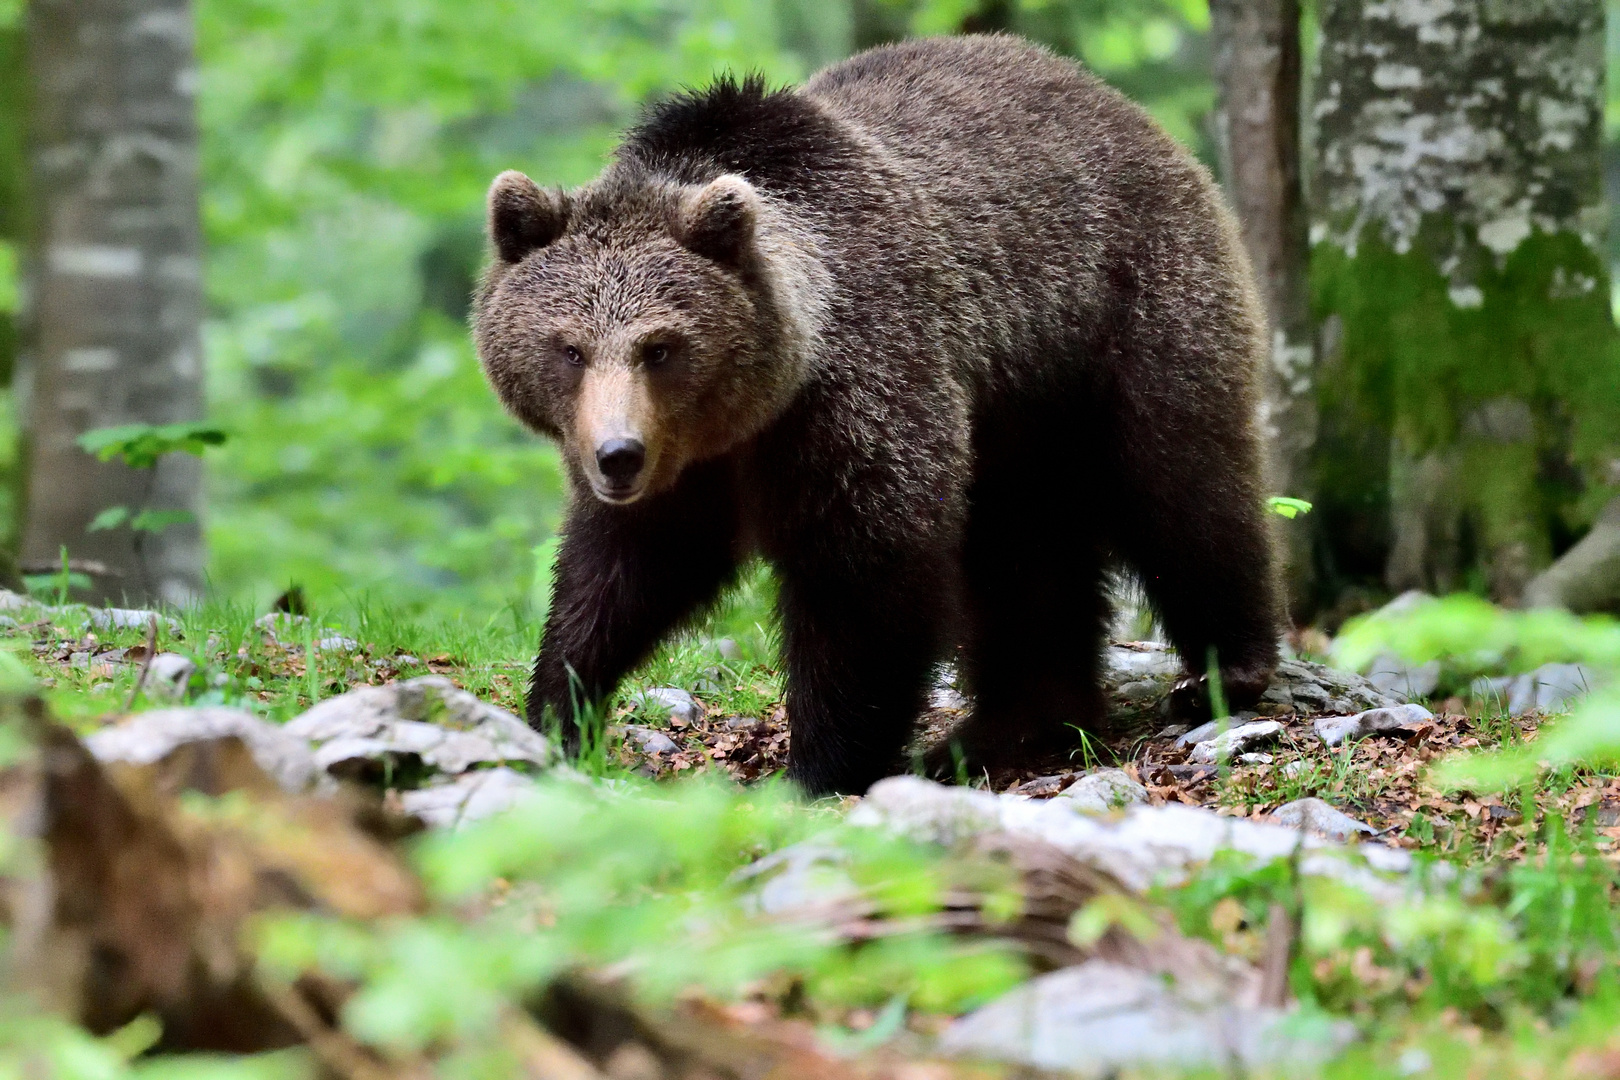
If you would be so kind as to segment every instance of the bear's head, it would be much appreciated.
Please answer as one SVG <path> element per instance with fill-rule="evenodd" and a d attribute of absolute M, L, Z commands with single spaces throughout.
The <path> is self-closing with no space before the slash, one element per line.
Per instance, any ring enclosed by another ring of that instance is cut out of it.
<path fill-rule="evenodd" d="M 654 177 L 611 173 L 572 194 L 543 190 L 520 172 L 497 177 L 488 196 L 488 226 L 494 256 L 474 306 L 474 335 L 487 377 L 507 408 L 526 425 L 559 441 L 575 480 L 607 504 L 627 504 L 670 487 L 688 464 L 724 454 L 757 435 L 787 407 L 803 383 L 818 310 L 815 263 L 804 233 L 741 176 L 727 174 L 696 186 Z"/>

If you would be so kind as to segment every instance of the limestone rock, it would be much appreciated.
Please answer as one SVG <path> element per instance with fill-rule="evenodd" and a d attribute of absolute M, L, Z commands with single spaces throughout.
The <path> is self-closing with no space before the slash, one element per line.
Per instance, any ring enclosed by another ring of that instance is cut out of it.
<path fill-rule="evenodd" d="M 1149 800 L 1146 788 L 1121 769 L 1111 768 L 1096 770 L 1081 776 L 1055 797 L 1053 801 L 1087 813 L 1106 814 L 1130 805 L 1144 804 Z"/>
<path fill-rule="evenodd" d="M 240 739 L 259 766 L 285 790 L 297 792 L 308 788 L 317 776 L 317 766 L 304 740 L 243 710 L 220 707 L 160 709 L 136 714 L 118 724 L 96 731 L 84 741 L 98 761 L 146 765 L 158 761 L 176 749 L 187 744 L 233 737 Z"/>
<path fill-rule="evenodd" d="M 1346 841 L 1361 835 L 1375 834 L 1374 828 L 1347 815 L 1319 798 L 1303 798 L 1281 806 L 1271 814 L 1272 821 L 1294 829 L 1304 829 L 1330 840 Z"/>
<path fill-rule="evenodd" d="M 939 1040 L 944 1053 L 1087 1077 L 1113 1077 L 1124 1071 L 1207 1070 L 1223 1073 L 1261 1068 L 1287 1075 L 1287 1068 L 1317 1065 L 1347 1045 L 1355 1031 L 1348 1023 L 1325 1024 L 1310 1034 L 1287 1022 L 1288 1012 L 1250 1004 L 1229 994 L 1225 979 L 1198 985 L 1102 960 L 1093 960 L 1040 976 L 950 1025 Z"/>
<path fill-rule="evenodd" d="M 652 712 L 663 713 L 688 725 L 697 723 L 704 715 L 703 709 L 688 691 L 679 688 L 668 687 L 651 689 L 635 694 L 632 699 L 642 708 Z"/>
<path fill-rule="evenodd" d="M 352 773 L 359 761 L 409 754 L 418 756 L 425 765 L 447 773 L 460 773 L 476 765 L 521 762 L 544 768 L 556 764 L 561 754 L 546 738 L 506 711 L 482 701 L 440 676 L 425 676 L 388 685 L 365 687 L 323 702 L 286 724 L 286 732 L 317 743 L 316 758 L 325 769 Z"/>
<path fill-rule="evenodd" d="M 401 793 L 401 805 L 405 812 L 417 816 L 431 827 L 452 828 L 486 818 L 509 809 L 534 791 L 536 781 L 506 766 L 463 774 L 452 780 Z"/>
<path fill-rule="evenodd" d="M 1502 704 L 1510 716 L 1522 716 L 1534 710 L 1551 713 L 1563 711 L 1585 696 L 1593 687 L 1593 673 L 1583 665 L 1551 662 L 1523 675 L 1477 679 L 1470 688 L 1472 696 L 1484 702 Z"/>
<path fill-rule="evenodd" d="M 1275 721 L 1258 721 L 1229 728 L 1225 733 L 1217 733 L 1214 737 L 1196 744 L 1190 756 L 1190 761 L 1196 764 L 1210 764 L 1248 751 L 1276 740 L 1283 731 L 1283 725 Z"/>
<path fill-rule="evenodd" d="M 1375 734 L 1402 730 L 1435 719 L 1430 711 L 1414 702 L 1403 705 L 1369 710 L 1347 717 L 1335 716 L 1318 718 L 1312 726 L 1327 747 L 1336 746 L 1347 740 L 1363 738 Z"/>
<path fill-rule="evenodd" d="M 905 775 L 878 782 L 848 816 L 851 824 L 886 828 L 917 841 L 951 845 L 985 833 L 1003 831 L 1041 839 L 1115 877 L 1131 890 L 1142 891 L 1156 883 L 1178 884 L 1220 850 L 1232 850 L 1263 862 L 1290 856 L 1302 844 L 1301 870 L 1353 883 L 1376 898 L 1393 899 L 1405 895 L 1406 885 L 1398 876 L 1411 868 L 1408 852 L 1378 844 L 1360 844 L 1351 860 L 1341 845 L 1273 823 L 1226 817 L 1204 809 L 1178 804 L 1128 807 L 1122 815 L 1103 817 L 1076 813 L 1061 799 L 1039 801 L 939 784 Z"/>

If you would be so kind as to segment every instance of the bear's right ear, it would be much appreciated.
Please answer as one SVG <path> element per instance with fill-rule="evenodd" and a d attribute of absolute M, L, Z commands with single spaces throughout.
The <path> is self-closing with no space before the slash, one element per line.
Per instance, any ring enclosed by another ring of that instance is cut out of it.
<path fill-rule="evenodd" d="M 680 200 L 672 225 L 676 240 L 695 253 L 732 265 L 742 261 L 754 238 L 760 212 L 760 195 L 743 177 L 733 174 L 724 174 L 703 187 L 687 193 Z"/>
<path fill-rule="evenodd" d="M 499 258 L 506 263 L 516 263 L 532 251 L 545 247 L 561 236 L 566 226 L 567 208 L 562 194 L 543 190 L 520 171 L 505 171 L 495 179 L 488 193 L 488 222 L 489 234 Z"/>

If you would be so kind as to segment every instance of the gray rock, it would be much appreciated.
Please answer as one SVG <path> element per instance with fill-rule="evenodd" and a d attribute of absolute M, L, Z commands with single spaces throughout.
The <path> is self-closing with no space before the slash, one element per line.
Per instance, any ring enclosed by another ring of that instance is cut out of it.
<path fill-rule="evenodd" d="M 1189 759 L 1192 763 L 1199 764 L 1215 763 L 1223 758 L 1229 758 L 1276 740 L 1283 730 L 1283 725 L 1276 721 L 1257 721 L 1233 727 L 1195 745 Z"/>
<path fill-rule="evenodd" d="M 1272 755 L 1261 752 L 1252 752 L 1239 755 L 1237 760 L 1240 764 L 1252 766 L 1269 765 L 1274 761 Z"/>
<path fill-rule="evenodd" d="M 1225 817 L 1208 810 L 1177 804 L 1129 807 L 1122 815 L 1104 817 L 1076 813 L 1060 799 L 1033 800 L 958 787 L 948 787 L 915 777 L 901 776 L 879 781 L 847 815 L 852 825 L 884 828 L 919 842 L 951 845 L 986 833 L 1005 832 L 1038 838 L 1111 875 L 1133 890 L 1142 892 L 1155 884 L 1178 885 L 1219 850 L 1231 850 L 1263 863 L 1291 856 L 1302 843 L 1301 871 L 1351 883 L 1376 899 L 1395 900 L 1407 894 L 1407 885 L 1395 876 L 1410 870 L 1411 858 L 1406 851 L 1376 844 L 1360 844 L 1357 861 L 1343 858 L 1341 845 L 1270 822 Z"/>
<path fill-rule="evenodd" d="M 325 769 L 352 771 L 351 763 L 361 758 L 414 754 L 427 765 L 448 773 L 462 772 L 480 763 L 524 762 L 544 768 L 556 764 L 560 755 L 547 739 L 504 710 L 484 702 L 440 676 L 425 676 L 388 685 L 367 687 L 325 701 L 286 724 L 286 731 L 319 744 L 315 755 Z"/>
<path fill-rule="evenodd" d="M 170 708 L 138 713 L 119 724 L 94 732 L 85 741 L 92 754 L 101 762 L 124 762 L 141 766 L 156 762 L 183 745 L 232 737 L 240 739 L 258 765 L 287 791 L 301 791 L 309 787 L 317 775 L 317 766 L 304 740 L 245 711 L 220 707 Z"/>
<path fill-rule="evenodd" d="M 743 903 L 754 913 L 769 916 L 793 915 L 797 918 L 813 917 L 814 913 L 858 896 L 861 890 L 847 872 L 850 852 L 836 844 L 813 839 L 794 844 L 765 856 L 735 873 L 735 880 L 750 886 Z"/>
<path fill-rule="evenodd" d="M 649 727 L 634 725 L 628 725 L 623 728 L 624 737 L 634 743 L 643 753 L 660 754 L 670 754 L 678 751 L 678 745 L 664 732 Z"/>
<path fill-rule="evenodd" d="M 405 812 L 417 816 L 431 827 L 452 828 L 487 818 L 511 808 L 533 793 L 536 785 L 533 779 L 509 768 L 500 767 L 467 773 L 449 781 L 401 793 L 401 804 Z"/>
<path fill-rule="evenodd" d="M 1295 759 L 1285 764 L 1282 769 L 1282 775 L 1288 779 L 1294 779 L 1308 772 L 1312 767 L 1312 763 L 1305 759 Z"/>
<path fill-rule="evenodd" d="M 1368 681 L 1382 692 L 1402 695 L 1408 698 L 1429 697 L 1438 689 L 1441 666 L 1437 660 L 1418 665 L 1409 664 L 1396 655 L 1387 653 L 1375 658 L 1367 673 Z"/>
<path fill-rule="evenodd" d="M 1182 724 L 1173 724 L 1165 727 L 1158 732 L 1154 737 L 1156 739 L 1175 739 L 1185 735 L 1191 730 L 1190 725 Z"/>
<path fill-rule="evenodd" d="M 1313 724 L 1314 731 L 1328 747 L 1336 746 L 1347 740 L 1363 738 L 1375 734 L 1403 730 L 1425 721 L 1433 720 L 1433 714 L 1423 706 L 1414 703 L 1365 711 L 1351 716 L 1319 717 Z"/>
<path fill-rule="evenodd" d="M 1519 676 L 1476 679 L 1470 688 L 1471 696 L 1481 701 L 1502 704 L 1509 715 L 1518 717 L 1535 710 L 1552 713 L 1562 711 L 1589 692 L 1594 684 L 1591 670 L 1579 664 L 1551 663 Z"/>
<path fill-rule="evenodd" d="M 930 690 L 929 699 L 929 708 L 936 709 L 959 711 L 965 710 L 970 706 L 965 696 L 952 687 L 937 685 Z"/>
<path fill-rule="evenodd" d="M 1202 986 L 1098 959 L 1039 976 L 949 1026 L 941 1037 L 940 1048 L 949 1055 L 995 1061 L 1087 1077 L 1112 1077 L 1124 1072 L 1174 1070 L 1267 1071 L 1318 1065 L 1347 1045 L 1355 1031 L 1347 1022 L 1323 1025 L 1311 1038 L 1287 1022 L 1289 1013 L 1245 1002 L 1228 984 L 1231 980 L 1212 978 Z"/>
<path fill-rule="evenodd" d="M 27 596 L 5 589 L 0 589 L 0 611 L 20 611 L 38 606 L 37 602 Z"/>
<path fill-rule="evenodd" d="M 175 653 L 166 652 L 154 655 L 148 669 L 144 691 L 154 697 L 176 700 L 183 697 L 191 679 L 197 670 L 197 665 L 188 657 Z"/>
<path fill-rule="evenodd" d="M 1224 724 L 1218 720 L 1212 720 L 1184 732 L 1176 739 L 1175 746 L 1179 748 L 1195 745 L 1199 743 L 1213 738 Z M 1230 728 L 1230 722 L 1224 725 Z"/>
<path fill-rule="evenodd" d="M 357 651 L 360 647 L 357 641 L 339 634 L 332 634 L 322 637 L 315 642 L 315 647 L 318 651 L 329 652 L 350 652 Z"/>
<path fill-rule="evenodd" d="M 734 663 L 742 659 L 741 650 L 735 640 L 728 638 L 721 638 L 714 641 L 717 651 L 723 660 Z"/>
<path fill-rule="evenodd" d="M 661 712 L 673 718 L 678 718 L 688 724 L 696 724 L 704 715 L 703 710 L 690 693 L 683 689 L 670 687 L 649 689 L 633 695 L 632 700 L 643 709 L 654 712 Z"/>
<path fill-rule="evenodd" d="M 1370 835 L 1376 832 L 1372 827 L 1347 815 L 1319 798 L 1304 798 L 1282 805 L 1270 815 L 1273 821 L 1292 829 L 1304 829 L 1324 838 L 1336 841 L 1347 841 L 1359 835 Z"/>
<path fill-rule="evenodd" d="M 91 608 L 87 610 L 87 625 L 99 630 L 114 629 L 146 629 L 154 618 L 172 634 L 179 634 L 180 627 L 177 621 L 158 612 L 145 609 Z"/>
<path fill-rule="evenodd" d="M 1078 811 L 1105 814 L 1129 805 L 1144 804 L 1148 801 L 1148 793 L 1144 786 L 1131 778 L 1123 769 L 1111 768 L 1092 771 L 1079 777 L 1068 787 L 1055 796 L 1054 802 L 1065 804 Z"/>

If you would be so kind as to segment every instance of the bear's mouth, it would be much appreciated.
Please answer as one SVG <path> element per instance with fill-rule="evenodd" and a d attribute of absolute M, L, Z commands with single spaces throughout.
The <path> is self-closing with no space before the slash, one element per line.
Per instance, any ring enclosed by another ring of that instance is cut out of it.
<path fill-rule="evenodd" d="M 646 485 L 642 484 L 637 484 L 625 487 L 616 487 L 594 482 L 590 485 L 594 495 L 601 501 L 610 505 L 622 506 L 630 504 L 636 501 L 645 493 Z"/>

